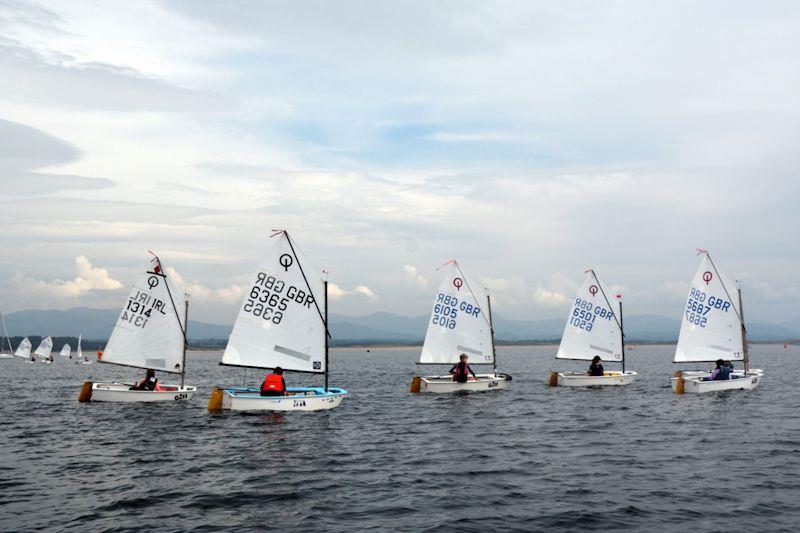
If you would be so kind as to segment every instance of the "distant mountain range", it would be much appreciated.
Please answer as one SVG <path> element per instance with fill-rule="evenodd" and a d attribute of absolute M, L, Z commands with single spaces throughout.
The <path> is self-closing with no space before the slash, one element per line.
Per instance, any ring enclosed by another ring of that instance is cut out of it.
<path fill-rule="evenodd" d="M 11 336 L 25 336 L 48 335 L 64 337 L 81 335 L 88 340 L 104 340 L 108 338 L 118 317 L 118 309 L 73 308 L 69 310 L 30 310 L 14 312 L 4 316 Z M 410 317 L 383 312 L 362 316 L 349 316 L 331 315 L 330 328 L 334 345 L 355 344 L 421 344 L 424 337 L 429 316 Z M 496 338 L 499 343 L 512 343 L 558 341 L 563 331 L 564 319 L 524 320 L 511 320 L 495 314 L 494 325 Z M 662 342 L 676 342 L 680 324 L 679 320 L 656 315 L 632 315 L 625 317 L 626 338 L 629 343 Z M 748 324 L 749 338 L 754 341 L 785 341 L 800 338 L 800 316 L 792 321 L 782 325 L 755 323 Z M 226 341 L 232 327 L 190 320 L 188 334 L 190 341 Z"/>

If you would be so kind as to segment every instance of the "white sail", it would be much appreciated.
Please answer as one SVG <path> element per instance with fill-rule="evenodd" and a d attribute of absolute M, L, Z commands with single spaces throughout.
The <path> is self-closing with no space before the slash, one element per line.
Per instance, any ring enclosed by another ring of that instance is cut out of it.
<path fill-rule="evenodd" d="M 731 360 L 743 360 L 743 348 L 740 315 L 734 286 L 722 272 L 716 269 L 708 254 L 704 253 L 701 263 L 692 281 L 683 315 L 679 338 L 673 362 L 695 362 L 714 361 L 718 359 Z"/>
<path fill-rule="evenodd" d="M 29 359 L 31 355 L 31 351 L 32 345 L 30 340 L 26 336 L 20 343 L 15 351 L 15 355 L 21 357 Z"/>
<path fill-rule="evenodd" d="M 60 352 L 60 355 L 64 357 L 69 357 L 71 354 L 71 348 L 70 346 L 67 342 L 62 348 Z"/>
<path fill-rule="evenodd" d="M 622 343 L 619 319 L 615 296 L 604 283 L 600 281 L 593 271 L 589 271 L 585 281 L 578 290 L 569 312 L 566 325 L 556 357 L 562 359 L 591 360 L 598 355 L 604 361 L 622 361 Z"/>
<path fill-rule="evenodd" d="M 153 271 L 147 271 L 134 285 L 123 307 L 102 357 L 103 362 L 176 373 L 183 372 L 184 327 L 183 320 L 184 295 L 163 272 L 162 267 L 158 263 Z"/>
<path fill-rule="evenodd" d="M 467 279 L 456 261 L 452 261 L 444 266 L 444 278 L 435 296 L 430 319 L 419 363 L 452 364 L 458 363 L 460 354 L 467 354 L 471 364 L 494 362 L 490 321 L 487 311 L 488 300 L 480 285 Z"/>
<path fill-rule="evenodd" d="M 45 358 L 49 358 L 51 354 L 53 343 L 52 338 L 48 336 L 44 339 L 41 342 L 37 348 L 34 353 L 39 356 Z"/>
<path fill-rule="evenodd" d="M 239 313 L 222 358 L 221 364 L 262 368 L 280 367 L 286 370 L 320 373 L 325 372 L 325 334 L 324 283 L 294 242 L 284 231 L 260 263 L 249 285 Z"/>
<path fill-rule="evenodd" d="M 79 335 L 77 346 L 77 358 L 81 358 L 83 357 L 82 350 L 81 341 L 82 343 L 82 335 Z"/>
<path fill-rule="evenodd" d="M 0 342 L 0 353 L 4 352 L 5 347 L 4 343 L 7 343 L 9 353 L 13 351 L 13 347 L 10 339 L 2 312 L 0 312 L 0 323 L 2 327 L 2 342 Z"/>

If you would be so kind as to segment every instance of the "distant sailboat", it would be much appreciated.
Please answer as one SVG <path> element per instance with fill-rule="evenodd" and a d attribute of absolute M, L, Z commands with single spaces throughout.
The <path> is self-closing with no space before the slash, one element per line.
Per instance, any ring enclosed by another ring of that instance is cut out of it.
<path fill-rule="evenodd" d="M 743 313 L 741 290 L 737 290 L 735 302 L 733 292 L 734 284 L 718 269 L 707 251 L 697 250 L 704 257 L 691 283 L 674 358 L 674 363 L 728 361 L 743 361 L 744 370 L 731 372 L 731 379 L 710 381 L 711 371 L 677 371 L 671 381 L 673 390 L 677 393 L 701 393 L 728 390 L 755 389 L 765 375 L 762 369 L 749 369 L 749 352 Z"/>
<path fill-rule="evenodd" d="M 492 365 L 492 372 L 471 377 L 465 382 L 454 381 L 454 375 L 414 376 L 410 392 L 450 393 L 462 391 L 483 391 L 504 389 L 511 378 L 508 374 L 497 374 L 490 299 L 478 286 L 470 282 L 455 259 L 439 267 L 444 269 L 444 277 L 435 297 L 423 347 L 418 364 L 453 366 L 459 362 L 461 353 L 469 356 L 469 365 Z"/>
<path fill-rule="evenodd" d="M 91 362 L 88 358 L 83 356 L 82 347 L 82 335 L 79 335 L 77 346 L 76 363 L 81 364 L 91 364 Z"/>
<path fill-rule="evenodd" d="M 598 355 L 603 362 L 621 363 L 622 371 L 604 371 L 603 376 L 591 376 L 584 372 L 552 372 L 549 384 L 553 386 L 577 386 L 626 385 L 636 380 L 637 373 L 625 370 L 625 353 L 621 296 L 617 296 L 618 304 L 614 307 L 610 300 L 611 293 L 606 285 L 600 281 L 595 272 L 590 269 L 584 282 L 577 292 L 572 304 L 556 358 L 591 361 Z"/>
<path fill-rule="evenodd" d="M 32 344 L 28 337 L 25 337 L 20 343 L 15 351 L 14 355 L 29 360 L 26 362 L 33 362 L 31 359 L 31 354 Z"/>
<path fill-rule="evenodd" d="M 2 311 L 0 311 L 0 325 L 2 325 L 2 331 L 0 334 L 2 334 L 2 338 L 0 338 L 0 359 L 9 359 L 13 358 L 14 354 L 14 350 L 8 333 Z"/>
<path fill-rule="evenodd" d="M 67 343 L 65 343 L 62 348 L 59 354 L 60 356 L 65 357 L 70 357 L 71 355 L 71 346 Z"/>
<path fill-rule="evenodd" d="M 285 396 L 261 396 L 258 388 L 237 387 L 215 388 L 208 402 L 208 411 L 311 411 L 332 409 L 338 406 L 347 394 L 346 390 L 328 386 L 327 281 L 322 280 L 287 232 L 279 231 L 273 235 L 277 240 L 259 264 L 250 284 L 221 361 L 220 365 L 272 369 L 279 367 L 287 371 L 324 374 L 325 387 L 287 387 Z"/>
<path fill-rule="evenodd" d="M 189 399 L 196 390 L 195 386 L 184 386 L 186 350 L 186 330 L 188 307 L 183 294 L 171 281 L 157 256 L 154 256 L 152 270 L 148 270 L 134 285 L 122 310 L 107 345 L 101 362 L 177 374 L 181 376 L 181 385 L 161 385 L 158 390 L 130 390 L 133 384 L 113 382 L 85 382 L 79 398 L 81 402 L 91 401 L 114 402 L 150 402 L 184 400 Z"/>
<path fill-rule="evenodd" d="M 39 345 L 35 351 L 35 355 L 39 356 L 41 362 L 46 364 L 52 363 L 51 355 L 53 344 L 52 338 L 48 336 L 41 341 Z"/>

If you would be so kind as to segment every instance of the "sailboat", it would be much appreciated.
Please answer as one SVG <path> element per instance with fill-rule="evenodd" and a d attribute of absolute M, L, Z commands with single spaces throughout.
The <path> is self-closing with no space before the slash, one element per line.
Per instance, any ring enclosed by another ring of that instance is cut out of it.
<path fill-rule="evenodd" d="M 0 338 L 0 359 L 9 359 L 13 358 L 14 354 L 14 350 L 7 330 L 2 311 L 0 311 L 0 325 L 2 325 L 2 338 Z M 8 347 L 6 352 L 6 342 Z"/>
<path fill-rule="evenodd" d="M 271 237 L 279 237 L 259 264 L 250 284 L 221 360 L 221 365 L 267 369 L 281 368 L 286 371 L 325 374 L 325 387 L 287 387 L 285 396 L 261 396 L 258 388 L 236 387 L 214 389 L 208 403 L 208 411 L 215 412 L 223 410 L 242 411 L 315 411 L 336 408 L 348 393 L 345 389 L 328 386 L 329 360 L 327 319 L 328 315 L 327 281 L 323 281 L 286 231 L 277 231 Z"/>
<path fill-rule="evenodd" d="M 88 358 L 84 358 L 82 350 L 82 335 L 79 335 L 77 346 L 76 363 L 79 364 L 91 364 L 91 362 Z"/>
<path fill-rule="evenodd" d="M 464 391 L 482 391 L 504 389 L 511 380 L 511 375 L 497 373 L 496 356 L 492 324 L 490 299 L 477 285 L 470 283 L 456 260 L 451 260 L 438 268 L 444 270 L 444 277 L 435 297 L 423 347 L 418 364 L 451 365 L 458 364 L 461 353 L 468 356 L 470 365 L 492 365 L 492 372 L 471 377 L 464 383 L 457 382 L 452 375 L 416 376 L 412 379 L 411 392 L 449 393 Z"/>
<path fill-rule="evenodd" d="M 584 372 L 551 372 L 549 386 L 578 386 L 627 385 L 636 379 L 638 373 L 625 370 L 625 353 L 621 295 L 617 295 L 617 306 L 613 306 L 609 298 L 611 293 L 605 284 L 601 282 L 594 271 L 590 269 L 584 282 L 578 290 L 568 315 L 567 321 L 556 358 L 591 361 L 598 355 L 603 362 L 621 363 L 622 367 L 621 371 L 604 371 L 603 376 L 592 376 Z"/>
<path fill-rule="evenodd" d="M 180 374 L 180 385 L 161 385 L 158 390 L 130 390 L 132 383 L 106 382 L 85 382 L 79 397 L 80 402 L 94 401 L 111 402 L 150 402 L 188 400 L 196 390 L 196 386 L 184 386 L 186 353 L 186 327 L 188 315 L 188 305 L 182 292 L 178 290 L 166 273 L 158 257 L 153 253 L 152 267 L 134 285 L 123 307 L 107 345 L 101 362 L 176 374 Z"/>
<path fill-rule="evenodd" d="M 28 337 L 25 337 L 20 343 L 15 351 L 14 355 L 27 359 L 27 362 L 35 362 L 31 360 L 31 350 L 32 346 L 31 342 Z"/>
<path fill-rule="evenodd" d="M 51 356 L 53 344 L 52 338 L 49 336 L 42 340 L 37 348 L 34 353 L 39 357 L 40 362 L 49 364 L 53 362 Z"/>
<path fill-rule="evenodd" d="M 737 289 L 735 301 L 732 292 L 734 286 L 726 276 L 718 269 L 707 251 L 698 249 L 698 254 L 703 256 L 699 267 L 691 283 L 674 358 L 674 363 L 728 361 L 743 361 L 743 371 L 733 371 L 729 380 L 710 380 L 711 371 L 677 371 L 671 381 L 673 391 L 678 394 L 687 393 L 699 393 L 756 388 L 763 378 L 763 370 L 749 368 L 749 353 L 742 304 L 741 289 Z"/>
<path fill-rule="evenodd" d="M 71 355 L 71 346 L 67 343 L 65 343 L 62 348 L 59 354 L 60 356 L 65 357 L 70 357 Z"/>

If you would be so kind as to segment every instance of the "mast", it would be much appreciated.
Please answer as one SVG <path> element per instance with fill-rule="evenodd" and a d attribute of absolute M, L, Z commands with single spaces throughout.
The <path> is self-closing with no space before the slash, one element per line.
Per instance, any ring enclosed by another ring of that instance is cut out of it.
<path fill-rule="evenodd" d="M 329 351 L 328 326 L 327 322 L 328 316 L 328 281 L 326 280 L 322 283 L 324 283 L 324 311 L 325 315 L 324 326 L 324 338 L 325 346 L 324 344 L 325 356 L 325 391 L 328 392 L 328 377 L 329 373 L 328 369 Z"/>
<path fill-rule="evenodd" d="M 739 304 L 740 319 L 741 327 L 741 333 L 743 348 L 743 358 L 744 372 L 746 376 L 749 366 L 749 353 L 747 341 L 746 329 L 744 321 L 744 316 L 743 312 L 742 301 L 741 288 L 737 288 Z"/>
<path fill-rule="evenodd" d="M 9 349 L 12 353 L 14 351 L 8 333 L 5 321 L 1 310 L 0 313 L 0 321 L 2 324 L 3 328 L 3 332 L 5 336 L 5 340 L 8 344 Z M 2 351 L 2 347 L 0 344 L 0 351 Z"/>
<path fill-rule="evenodd" d="M 619 314 L 620 332 L 621 342 L 622 364 L 622 373 L 625 374 L 625 342 L 623 324 L 622 301 L 621 295 L 618 295 L 619 305 Z"/>
<path fill-rule="evenodd" d="M 489 295 L 487 294 L 488 313 L 491 338 L 491 344 L 493 360 L 493 372 L 496 376 L 497 373 L 496 352 L 494 338 L 493 324 L 492 319 L 491 304 L 491 300 Z"/>
<path fill-rule="evenodd" d="M 186 362 L 186 356 L 188 341 L 188 309 L 189 305 L 188 298 L 188 294 L 184 294 L 185 298 L 184 315 L 184 339 L 182 356 L 181 375 L 181 381 L 180 386 L 184 387 L 185 374 Z"/>

